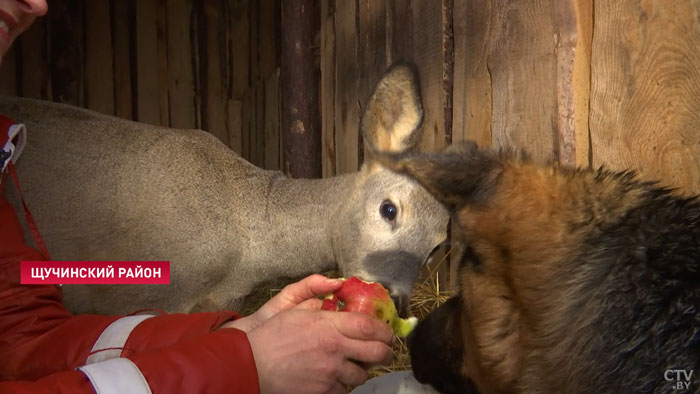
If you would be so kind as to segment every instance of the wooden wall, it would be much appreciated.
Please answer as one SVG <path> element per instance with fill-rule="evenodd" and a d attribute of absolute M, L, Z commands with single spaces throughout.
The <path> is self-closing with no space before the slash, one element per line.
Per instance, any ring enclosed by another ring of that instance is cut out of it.
<path fill-rule="evenodd" d="M 355 171 L 362 162 L 364 149 L 357 125 L 372 88 L 382 75 L 388 66 L 397 61 L 412 61 L 418 66 L 425 113 L 423 138 L 420 147 L 425 150 L 434 150 L 446 144 L 446 120 L 444 108 L 451 99 L 443 94 L 443 8 L 438 1 L 392 0 L 375 1 L 361 0 L 338 1 L 322 0 L 321 48 L 321 73 L 322 77 L 321 102 L 327 106 L 323 111 L 323 150 L 324 176 Z"/>
<path fill-rule="evenodd" d="M 700 0 L 647 1 L 541 0 L 320 0 L 321 30 L 313 45 L 318 51 L 323 138 L 323 176 L 358 170 L 365 152 L 358 131 L 359 117 L 372 88 L 387 66 L 399 60 L 414 61 L 419 68 L 425 113 L 423 150 L 433 150 L 468 137 L 486 146 L 514 146 L 524 148 L 540 159 L 552 158 L 566 164 L 636 168 L 644 175 L 695 193 L 700 192 L 699 148 L 700 131 Z M 3 63 L 0 74 L 0 92 L 61 101 L 144 122 L 182 128 L 204 128 L 259 166 L 275 169 L 281 168 L 280 108 L 279 104 L 280 0 L 49 0 L 50 12 L 23 35 Z"/>
<path fill-rule="evenodd" d="M 357 171 L 364 158 L 364 146 L 358 131 L 359 119 L 372 87 L 388 66 L 398 60 L 411 60 L 419 68 L 425 113 L 422 150 L 434 150 L 457 140 L 472 139 L 485 146 L 526 148 L 537 160 L 554 160 L 564 164 L 638 170 L 644 178 L 655 179 L 689 193 L 700 193 L 700 0 L 618 0 L 320 0 L 321 29 L 313 46 L 318 49 L 322 127 L 322 176 Z M 50 0 L 50 12 L 26 34 L 5 60 L 0 73 L 1 92 L 63 101 L 136 120 L 175 127 L 200 127 L 213 133 L 233 149 L 261 167 L 279 169 L 282 157 L 279 94 L 280 0 Z"/>
<path fill-rule="evenodd" d="M 580 166 L 605 165 L 615 169 L 634 168 L 644 176 L 692 193 L 700 193 L 700 66 L 700 0 L 676 0 L 665 2 L 630 0 L 611 2 L 587 0 L 441 0 L 357 0 L 343 1 L 323 0 L 322 4 L 321 63 L 324 140 L 323 144 L 324 176 L 356 170 L 363 156 L 356 124 L 371 88 L 388 65 L 397 60 L 409 59 L 418 65 L 426 115 L 422 148 L 429 151 L 456 140 L 471 139 L 485 146 L 514 146 L 528 150 L 535 158 Z"/>
<path fill-rule="evenodd" d="M 700 58 L 700 0 L 675 0 L 662 2 L 641 0 L 605 1 L 583 0 L 547 1 L 527 0 L 515 2 L 503 0 L 454 0 L 455 65 L 454 84 L 454 140 L 469 138 L 486 145 L 523 147 L 540 159 L 554 159 L 564 164 L 582 166 L 607 166 L 614 169 L 637 169 L 643 178 L 659 180 L 662 184 L 680 188 L 687 193 L 700 193 Z"/>
<path fill-rule="evenodd" d="M 279 114 L 279 1 L 272 0 L 48 0 L 49 14 L 38 21 L 22 36 L 4 60 L 0 73 L 0 92 L 69 103 L 112 115 L 147 123 L 178 128 L 202 128 L 212 133 L 227 145 L 261 167 L 279 170 L 281 161 Z"/>

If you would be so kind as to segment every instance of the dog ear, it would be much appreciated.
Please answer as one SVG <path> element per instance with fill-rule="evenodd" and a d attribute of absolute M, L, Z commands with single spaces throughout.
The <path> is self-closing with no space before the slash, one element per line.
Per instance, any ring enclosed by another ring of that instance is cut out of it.
<path fill-rule="evenodd" d="M 475 143 L 471 141 L 467 141 L 457 144 L 451 145 L 440 153 L 424 154 L 405 153 L 401 154 L 393 154 L 387 153 L 378 155 L 377 159 L 386 167 L 399 173 L 405 174 L 415 179 L 449 210 L 457 209 L 465 204 L 481 201 L 490 194 L 502 170 L 502 166 L 500 160 L 489 152 L 479 150 Z"/>

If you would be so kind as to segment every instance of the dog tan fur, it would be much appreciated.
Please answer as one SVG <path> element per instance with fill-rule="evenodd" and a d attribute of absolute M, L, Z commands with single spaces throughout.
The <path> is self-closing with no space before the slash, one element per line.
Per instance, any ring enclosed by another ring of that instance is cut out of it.
<path fill-rule="evenodd" d="M 414 371 L 418 379 L 430 383 L 444 392 L 456 392 L 511 393 L 663 392 L 672 386 L 663 378 L 666 368 L 697 369 L 700 355 L 700 318 L 694 306 L 700 305 L 699 267 L 700 245 L 700 205 L 696 198 L 682 198 L 652 184 L 638 181 L 631 172 L 616 173 L 603 170 L 579 170 L 534 164 L 522 155 L 482 151 L 470 143 L 451 148 L 441 154 L 384 156 L 384 164 L 417 180 L 449 209 L 465 248 L 460 266 L 460 293 L 456 300 L 423 321 L 409 341 Z"/>

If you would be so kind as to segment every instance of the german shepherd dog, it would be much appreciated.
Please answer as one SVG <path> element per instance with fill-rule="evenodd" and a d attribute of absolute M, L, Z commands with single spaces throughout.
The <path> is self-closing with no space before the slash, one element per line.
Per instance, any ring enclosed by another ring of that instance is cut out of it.
<path fill-rule="evenodd" d="M 521 154 L 486 151 L 469 142 L 451 147 L 441 153 L 385 156 L 381 160 L 394 170 L 416 179 L 449 210 L 463 248 L 459 265 L 460 292 L 420 323 L 408 341 L 415 378 L 445 393 L 639 393 L 700 392 L 700 200 L 696 197 L 680 197 L 672 190 L 638 180 L 633 172 L 561 168 L 554 165 L 537 165 Z"/>

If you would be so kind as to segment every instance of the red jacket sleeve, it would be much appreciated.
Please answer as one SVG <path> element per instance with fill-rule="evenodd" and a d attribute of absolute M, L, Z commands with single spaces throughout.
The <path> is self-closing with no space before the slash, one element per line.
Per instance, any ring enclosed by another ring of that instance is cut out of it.
<path fill-rule="evenodd" d="M 0 394 L 94 394 L 95 392 L 92 385 L 85 375 L 78 371 L 66 371 L 68 372 L 57 373 L 35 381 L 6 381 L 0 382 Z"/>
<path fill-rule="evenodd" d="M 0 393 L 76 393 L 91 392 L 97 383 L 87 378 L 87 371 L 100 370 L 100 362 L 94 363 L 90 369 L 75 370 L 84 365 L 96 342 L 108 327 L 123 316 L 73 315 L 63 307 L 61 288 L 51 285 L 20 285 L 20 261 L 25 260 L 40 260 L 41 256 L 37 251 L 25 244 L 20 225 L 13 209 L 2 195 L 3 189 L 0 181 L 0 356 Z M 114 357 L 129 357 L 147 383 L 153 393 L 258 393 L 258 379 L 252 352 L 245 333 L 231 329 L 216 330 L 225 322 L 238 317 L 236 313 L 224 311 L 215 313 L 176 314 L 151 317 L 141 322 L 132 329 L 120 354 Z"/>
<path fill-rule="evenodd" d="M 153 394 L 164 393 L 210 393 L 253 394 L 259 393 L 259 382 L 251 348 L 244 332 L 233 329 L 222 329 L 188 341 L 183 341 L 167 348 L 137 353 L 130 358 L 139 368 L 153 390 Z"/>

